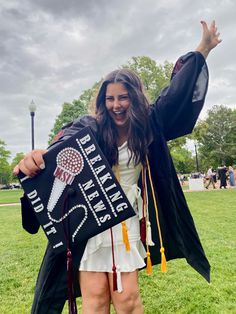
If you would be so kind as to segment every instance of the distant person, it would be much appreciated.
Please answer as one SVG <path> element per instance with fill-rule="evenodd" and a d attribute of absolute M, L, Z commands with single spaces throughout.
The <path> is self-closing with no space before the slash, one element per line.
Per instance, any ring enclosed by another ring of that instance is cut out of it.
<path fill-rule="evenodd" d="M 207 190 L 210 185 L 211 183 L 214 189 L 216 188 L 215 185 L 214 176 L 214 172 L 212 171 L 212 167 L 210 167 L 207 172 L 208 182 L 208 183 L 205 187 Z"/>
<path fill-rule="evenodd" d="M 214 183 L 217 183 L 217 174 L 216 170 L 212 169 L 213 175 L 213 179 Z"/>
<path fill-rule="evenodd" d="M 235 183 L 234 170 L 232 166 L 229 166 L 228 170 L 229 176 L 229 180 L 230 186 L 235 186 Z"/>
<path fill-rule="evenodd" d="M 184 184 L 185 176 L 184 175 L 180 175 L 180 180 L 182 187 Z"/>
<path fill-rule="evenodd" d="M 227 168 L 226 166 L 222 164 L 219 168 L 218 166 L 218 173 L 220 181 L 220 189 L 225 188 L 226 190 L 227 186 Z"/>

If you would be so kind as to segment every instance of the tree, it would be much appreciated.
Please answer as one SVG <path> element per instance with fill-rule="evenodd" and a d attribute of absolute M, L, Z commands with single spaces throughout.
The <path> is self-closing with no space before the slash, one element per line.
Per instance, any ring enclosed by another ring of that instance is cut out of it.
<path fill-rule="evenodd" d="M 86 114 L 91 110 L 90 106 L 90 104 L 92 108 L 92 101 L 98 89 L 100 82 L 96 82 L 92 87 L 91 89 L 88 89 L 83 92 L 79 98 L 79 99 L 75 100 L 74 99 L 72 103 L 67 102 L 62 105 L 62 111 L 57 117 L 52 130 L 51 131 L 49 135 L 49 144 L 62 127 L 69 123 L 74 121 L 77 118 Z"/>
<path fill-rule="evenodd" d="M 193 133 L 194 138 L 198 141 L 199 145 L 199 149 L 200 157 L 202 161 L 206 168 L 210 166 L 217 167 L 221 164 L 231 165 L 236 163 L 236 110 L 228 108 L 222 105 L 216 105 L 208 111 L 208 115 L 206 119 L 199 122 L 195 129 Z"/>
<path fill-rule="evenodd" d="M 12 170 L 24 157 L 26 155 L 22 152 L 18 153 L 17 153 L 13 159 L 11 165 Z"/>
<path fill-rule="evenodd" d="M 168 141 L 168 146 L 171 152 L 175 150 L 177 148 L 182 147 L 186 144 L 187 136 L 183 136 L 178 138 L 177 138 L 173 140 Z"/>
<path fill-rule="evenodd" d="M 182 173 L 189 173 L 194 171 L 195 167 L 195 162 L 193 157 L 190 151 L 183 147 L 180 147 L 176 146 L 171 149 L 171 155 L 177 172 Z"/>
<path fill-rule="evenodd" d="M 146 56 L 140 56 L 136 57 L 132 57 L 130 61 L 125 65 L 122 66 L 125 68 L 129 68 L 137 73 L 143 83 L 146 94 L 150 102 L 154 102 L 159 95 L 162 89 L 168 85 L 169 83 L 173 67 L 173 64 L 165 61 L 164 65 L 158 65 L 155 61 L 150 58 Z"/>
<path fill-rule="evenodd" d="M 9 152 L 6 148 L 6 145 L 4 141 L 0 140 L 0 184 L 8 184 L 10 183 L 11 175 L 11 170 L 10 166 L 8 162 L 8 158 L 10 157 L 10 150 Z"/>
<path fill-rule="evenodd" d="M 13 159 L 11 165 L 10 164 L 11 174 L 12 174 L 11 177 L 11 182 L 18 181 L 17 177 L 15 177 L 12 173 L 13 170 L 16 165 L 24 158 L 25 154 L 22 152 L 18 153 L 17 153 Z"/>

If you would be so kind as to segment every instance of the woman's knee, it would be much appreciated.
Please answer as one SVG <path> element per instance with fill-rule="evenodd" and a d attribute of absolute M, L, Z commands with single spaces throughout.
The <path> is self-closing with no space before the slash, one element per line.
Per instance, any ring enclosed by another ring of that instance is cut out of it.
<path fill-rule="evenodd" d="M 118 314 L 120 312 L 128 313 L 132 313 L 138 308 L 142 307 L 142 304 L 139 292 L 137 291 L 129 291 L 121 293 L 120 293 L 118 297 L 116 299 L 115 304 L 114 304 Z"/>
<path fill-rule="evenodd" d="M 79 278 L 80 276 L 80 284 L 82 296 L 82 301 L 85 306 L 93 307 L 93 309 L 97 309 L 96 310 L 107 307 L 110 303 L 110 296 L 109 285 L 106 273 L 85 272 L 81 272 Z"/>
<path fill-rule="evenodd" d="M 111 291 L 111 295 L 112 301 L 117 313 L 143 313 L 143 307 L 139 291 L 138 282 L 138 274 L 136 270 L 135 272 L 127 273 L 122 273 L 122 280 L 123 292 L 121 293 Z M 110 274 L 109 279 L 111 285 L 111 280 L 112 278 Z"/>

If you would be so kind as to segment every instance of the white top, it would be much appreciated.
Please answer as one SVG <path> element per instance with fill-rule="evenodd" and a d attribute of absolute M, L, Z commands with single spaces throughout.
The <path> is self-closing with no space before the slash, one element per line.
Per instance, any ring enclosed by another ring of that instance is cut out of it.
<path fill-rule="evenodd" d="M 128 167 L 127 164 L 129 157 L 129 151 L 126 141 L 122 146 L 118 147 L 119 159 L 119 167 L 120 183 L 129 201 L 136 212 L 136 215 L 126 220 L 126 224 L 128 231 L 128 236 L 131 248 L 131 251 L 127 252 L 123 243 L 122 234 L 122 228 L 121 224 L 112 227 L 115 250 L 115 263 L 120 265 L 120 271 L 134 271 L 134 270 L 145 266 L 144 259 L 146 253 L 140 239 L 140 233 L 138 209 L 138 200 L 140 197 L 141 192 L 137 185 L 137 183 L 141 170 L 141 164 L 135 167 L 131 159 Z M 79 270 L 110 272 L 112 272 L 112 261 L 111 238 L 111 231 L 109 229 L 89 239 L 82 258 Z"/>
<path fill-rule="evenodd" d="M 212 169 L 210 167 L 207 172 L 207 176 L 210 177 L 214 176 L 213 175 Z"/>

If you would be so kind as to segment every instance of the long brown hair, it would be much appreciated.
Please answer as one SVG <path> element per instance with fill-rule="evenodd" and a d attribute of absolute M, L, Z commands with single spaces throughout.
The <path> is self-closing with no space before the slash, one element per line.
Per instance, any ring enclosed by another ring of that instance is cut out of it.
<path fill-rule="evenodd" d="M 105 104 L 106 92 L 108 84 L 113 83 L 122 83 L 126 87 L 131 103 L 129 110 L 129 116 L 130 122 L 128 132 L 128 147 L 131 152 L 131 155 L 128 161 L 128 164 L 132 158 L 136 166 L 140 162 L 144 164 L 145 162 L 145 156 L 147 153 L 147 146 L 149 130 L 148 117 L 148 112 L 149 104 L 144 94 L 142 84 L 138 76 L 132 71 L 126 68 L 113 71 L 106 76 L 101 85 L 97 95 L 95 106 L 97 122 L 98 122 L 99 138 L 99 143 L 109 162 L 112 165 L 116 164 L 118 160 L 118 154 L 117 141 L 118 135 L 117 130 L 112 119 L 111 119 Z"/>

